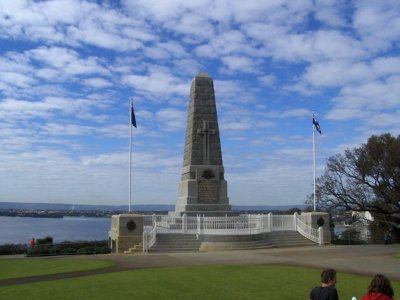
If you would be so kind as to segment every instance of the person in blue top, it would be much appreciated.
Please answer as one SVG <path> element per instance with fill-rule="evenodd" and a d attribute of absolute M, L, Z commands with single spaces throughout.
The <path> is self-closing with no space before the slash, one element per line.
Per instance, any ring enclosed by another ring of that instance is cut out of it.
<path fill-rule="evenodd" d="M 390 232 L 388 231 L 387 230 L 384 234 L 384 241 L 385 245 L 389 244 L 390 242 Z"/>
<path fill-rule="evenodd" d="M 309 300 L 339 300 L 338 293 L 335 287 L 337 281 L 336 278 L 336 271 L 333 269 L 326 269 L 322 271 L 321 276 L 321 286 L 316 287 L 312 289 L 310 293 Z"/>

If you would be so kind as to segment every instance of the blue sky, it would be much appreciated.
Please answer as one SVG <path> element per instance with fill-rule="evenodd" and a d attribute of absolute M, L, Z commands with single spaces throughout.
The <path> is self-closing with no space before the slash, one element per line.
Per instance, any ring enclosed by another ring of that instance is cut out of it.
<path fill-rule="evenodd" d="M 270 1 L 190 0 L 86 1 L 71 0 L 47 1 L 0 0 L 0 201 L 99 204 L 128 204 L 129 121 L 129 98 L 134 97 L 137 125 L 133 132 L 133 204 L 176 204 L 183 155 L 189 89 L 192 78 L 201 71 L 207 72 L 214 80 L 224 163 L 230 201 L 234 205 L 282 205 L 303 204 L 306 196 L 312 193 L 312 112 L 316 112 L 323 134 L 316 136 L 317 158 L 317 176 L 322 174 L 328 157 L 349 148 L 360 146 L 370 135 L 388 132 L 397 136 L 400 132 L 400 1 L 326 1 L 278 0 Z"/>

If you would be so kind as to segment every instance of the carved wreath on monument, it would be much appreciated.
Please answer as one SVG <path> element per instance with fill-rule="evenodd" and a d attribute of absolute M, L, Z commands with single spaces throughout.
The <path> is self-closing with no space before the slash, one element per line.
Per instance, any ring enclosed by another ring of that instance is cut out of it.
<path fill-rule="evenodd" d="M 215 177 L 215 176 L 212 170 L 208 169 L 207 169 L 203 172 L 202 177 L 206 179 L 211 179 Z"/>
<path fill-rule="evenodd" d="M 129 231 L 133 231 L 136 227 L 136 225 L 134 221 L 133 220 L 129 220 L 131 221 L 128 221 L 126 226 Z"/>

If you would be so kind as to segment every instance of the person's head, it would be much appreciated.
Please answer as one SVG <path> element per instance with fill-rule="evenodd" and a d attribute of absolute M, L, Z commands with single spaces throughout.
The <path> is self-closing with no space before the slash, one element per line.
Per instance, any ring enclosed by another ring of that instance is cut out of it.
<path fill-rule="evenodd" d="M 322 271 L 321 276 L 321 282 L 323 285 L 330 286 L 335 286 L 336 282 L 336 271 L 333 269 L 326 269 Z"/>
<path fill-rule="evenodd" d="M 394 296 L 394 292 L 390 282 L 388 278 L 385 276 L 381 274 L 376 274 L 372 279 L 370 284 L 368 288 L 368 293 L 382 293 L 389 296 L 389 297 L 393 297 Z"/>

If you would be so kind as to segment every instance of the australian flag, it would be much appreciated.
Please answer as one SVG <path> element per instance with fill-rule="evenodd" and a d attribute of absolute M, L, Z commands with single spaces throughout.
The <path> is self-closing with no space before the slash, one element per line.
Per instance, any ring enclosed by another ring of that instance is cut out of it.
<path fill-rule="evenodd" d="M 133 101 L 131 101 L 131 125 L 135 127 L 136 129 L 137 125 L 136 127 L 136 122 L 134 110 Z"/>
<path fill-rule="evenodd" d="M 313 114 L 313 119 L 312 123 L 313 123 L 317 131 L 321 134 L 322 134 L 322 132 L 319 124 L 315 116 Z"/>

